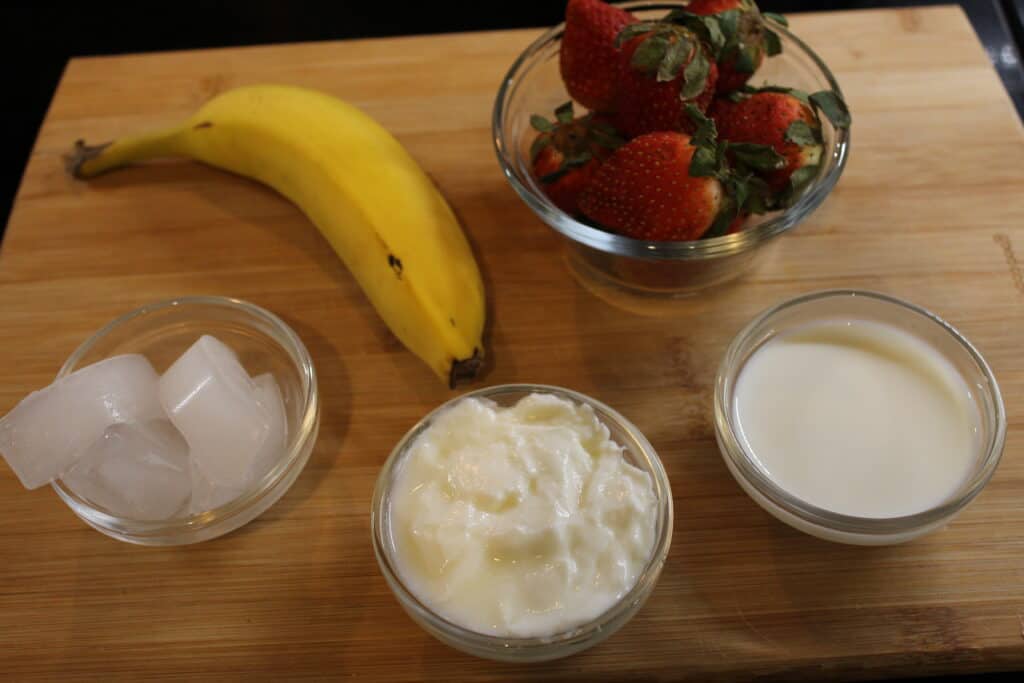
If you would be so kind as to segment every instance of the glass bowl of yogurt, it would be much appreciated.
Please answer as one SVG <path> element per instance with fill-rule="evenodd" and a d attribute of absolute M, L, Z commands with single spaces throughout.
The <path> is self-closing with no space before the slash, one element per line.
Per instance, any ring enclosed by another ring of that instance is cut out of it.
<path fill-rule="evenodd" d="M 446 644 L 478 657 L 515 662 L 543 661 L 568 656 L 599 643 L 623 626 L 642 606 L 656 584 L 669 549 L 672 532 L 672 497 L 666 473 L 654 449 L 638 429 L 613 409 L 578 392 L 544 385 L 518 384 L 484 388 L 451 400 L 430 413 L 401 439 L 382 468 L 372 501 L 371 524 L 375 551 L 383 576 L 405 610 L 422 628 Z"/>
<path fill-rule="evenodd" d="M 885 545 L 908 541 L 944 526 L 979 494 L 996 470 L 1005 444 L 1006 416 L 997 380 L 981 355 L 952 325 L 925 309 L 886 295 L 865 291 L 833 290 L 809 294 L 783 303 L 757 316 L 730 344 L 717 375 L 714 404 L 716 435 L 725 463 L 742 488 L 764 509 L 792 527 L 827 540 L 860 545 Z"/>

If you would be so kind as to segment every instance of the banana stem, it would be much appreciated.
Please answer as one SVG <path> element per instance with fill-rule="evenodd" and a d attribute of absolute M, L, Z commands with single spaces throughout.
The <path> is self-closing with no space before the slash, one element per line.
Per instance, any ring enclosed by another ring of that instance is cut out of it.
<path fill-rule="evenodd" d="M 181 125 L 123 138 L 100 145 L 90 146 L 82 140 L 76 141 L 74 148 L 65 158 L 66 166 L 69 173 L 79 179 L 91 178 L 113 169 L 132 163 L 160 157 L 175 156 L 180 154 L 180 142 L 178 138 L 184 130 Z"/>

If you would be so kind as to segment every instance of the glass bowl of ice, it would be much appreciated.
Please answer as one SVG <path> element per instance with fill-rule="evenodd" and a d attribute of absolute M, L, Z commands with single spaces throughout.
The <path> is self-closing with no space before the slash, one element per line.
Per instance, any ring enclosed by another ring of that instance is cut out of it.
<path fill-rule="evenodd" d="M 144 306 L 109 323 L 87 340 L 67 359 L 53 384 L 23 400 L 0 424 L 0 438 L 11 451 L 3 453 L 24 484 L 31 488 L 51 480 L 54 490 L 82 520 L 101 532 L 122 541 L 148 545 L 182 545 L 211 539 L 239 528 L 265 511 L 286 492 L 306 465 L 320 427 L 316 372 L 307 350 L 293 330 L 278 317 L 250 303 L 222 297 L 187 297 Z M 62 428 L 45 434 L 32 428 L 57 410 Z M 42 463 L 39 472 L 25 463 Z"/>

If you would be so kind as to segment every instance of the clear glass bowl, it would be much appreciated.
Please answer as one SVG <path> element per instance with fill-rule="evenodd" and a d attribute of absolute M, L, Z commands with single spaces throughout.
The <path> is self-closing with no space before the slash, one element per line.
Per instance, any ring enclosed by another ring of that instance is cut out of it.
<path fill-rule="evenodd" d="M 130 519 L 113 514 L 74 493 L 59 479 L 51 484 L 56 492 L 81 519 L 102 533 L 122 541 L 146 545 L 182 545 L 208 540 L 235 530 L 264 512 L 287 491 L 307 463 L 318 433 L 320 413 L 315 368 L 307 350 L 293 330 L 278 317 L 253 304 L 222 297 L 187 297 L 146 305 L 112 321 L 79 346 L 59 370 L 58 379 L 84 366 L 118 354 L 137 353 L 145 355 L 160 374 L 202 334 L 214 335 L 234 350 L 250 375 L 272 372 L 280 387 L 285 404 L 289 439 L 279 461 L 265 476 L 237 498 L 216 509 L 159 521 Z"/>
<path fill-rule="evenodd" d="M 613 409 L 583 394 L 553 386 L 526 384 L 511 384 L 483 388 L 453 399 L 434 410 L 404 435 L 384 464 L 377 480 L 371 508 L 371 529 L 376 557 L 385 579 L 402 606 L 415 622 L 442 642 L 469 654 L 499 661 L 524 662 L 544 661 L 568 656 L 594 646 L 611 635 L 629 621 L 642 606 L 656 585 L 670 546 L 673 526 L 673 506 L 670 486 L 663 466 L 652 446 L 636 427 Z M 566 632 L 542 638 L 504 638 L 474 632 L 446 620 L 418 599 L 402 582 L 395 568 L 395 546 L 391 537 L 390 510 L 391 489 L 399 467 L 411 443 L 429 426 L 436 415 L 458 401 L 471 397 L 486 398 L 502 406 L 512 405 L 531 393 L 549 394 L 591 407 L 600 421 L 608 427 L 612 439 L 623 447 L 625 460 L 650 474 L 657 499 L 656 540 L 650 559 L 633 588 L 612 607 L 593 621 Z"/>
<path fill-rule="evenodd" d="M 984 358 L 955 328 L 934 314 L 917 306 L 883 294 L 852 290 L 830 290 L 805 295 L 783 303 L 762 313 L 734 338 L 725 355 L 716 378 L 714 405 L 716 436 L 725 463 L 742 488 L 764 509 L 790 526 L 826 540 L 859 545 L 888 545 L 911 540 L 945 525 L 980 493 L 995 471 L 1003 451 L 1006 428 L 1006 415 L 998 384 Z M 774 336 L 817 320 L 846 319 L 883 323 L 906 332 L 927 343 L 953 365 L 972 390 L 972 398 L 981 417 L 979 447 L 972 475 L 942 504 L 912 515 L 888 518 L 867 518 L 836 513 L 804 502 L 778 486 L 743 446 L 735 427 L 734 392 L 736 381 L 745 363 L 755 351 Z"/>
<path fill-rule="evenodd" d="M 535 134 L 529 123 L 530 114 L 550 115 L 557 106 L 570 99 L 559 75 L 559 48 L 565 24 L 559 24 L 539 37 L 516 59 L 499 88 L 493 112 L 492 132 L 498 160 L 507 179 L 519 195 L 542 220 L 565 238 L 569 266 L 576 277 L 589 289 L 615 296 L 621 294 L 660 297 L 680 296 L 736 278 L 751 267 L 764 247 L 774 238 L 796 226 L 818 208 L 837 183 L 849 155 L 850 129 L 835 130 L 826 118 L 823 122 L 824 150 L 819 172 L 798 200 L 785 211 L 754 218 L 743 231 L 735 234 L 695 241 L 657 242 L 636 240 L 592 227 L 563 212 L 548 199 L 531 173 L 529 148 Z M 809 92 L 830 89 L 840 94 L 840 87 L 823 61 L 802 41 L 780 25 L 768 22 L 782 41 L 783 53 L 766 60 L 750 82 L 755 85 L 768 83 L 793 87 Z M 686 5 L 682 2 L 627 2 L 619 5 L 644 19 L 659 18 L 670 10 Z"/>

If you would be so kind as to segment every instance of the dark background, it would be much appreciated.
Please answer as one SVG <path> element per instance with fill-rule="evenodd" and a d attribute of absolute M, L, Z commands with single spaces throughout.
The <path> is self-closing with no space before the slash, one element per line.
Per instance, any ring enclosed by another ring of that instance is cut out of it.
<path fill-rule="evenodd" d="M 395 35 L 548 26 L 561 21 L 564 0 L 511 0 L 492 2 L 355 2 L 348 0 L 321 3 L 280 0 L 209 0 L 194 3 L 16 2 L 0 5 L 0 47 L 4 58 L 6 83 L 0 104 L 0 236 L 37 131 L 68 58 L 76 56 Z M 1022 116 L 1024 112 L 1024 75 L 1018 55 L 1024 42 L 1024 0 L 961 0 Z M 944 3 L 927 0 L 854 0 L 797 2 L 790 0 L 760 0 L 763 10 L 787 12 Z"/>
<path fill-rule="evenodd" d="M 37 131 L 68 58 L 76 56 L 367 37 L 547 26 L 561 21 L 564 0 L 511 0 L 488 2 L 355 2 L 347 0 L 320 3 L 280 0 L 209 0 L 194 3 L 16 2 L 0 5 L 0 55 L 4 57 L 6 86 L 0 96 L 0 237 Z M 960 0 L 1020 114 L 1024 117 L 1024 72 L 1019 55 L 1024 44 L 1024 0 Z M 826 1 L 758 0 L 763 10 L 783 13 L 949 3 L 938 0 L 850 0 Z M 1020 677 L 992 675 L 967 678 L 991 683 Z"/>

